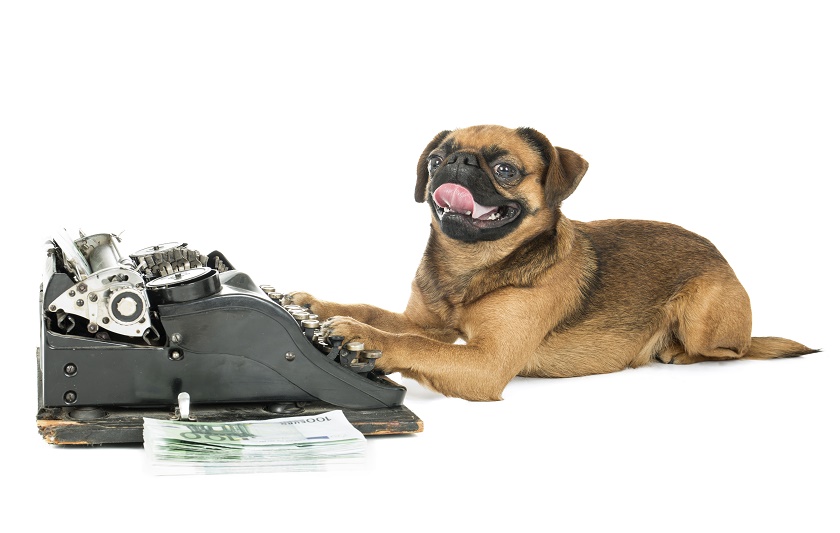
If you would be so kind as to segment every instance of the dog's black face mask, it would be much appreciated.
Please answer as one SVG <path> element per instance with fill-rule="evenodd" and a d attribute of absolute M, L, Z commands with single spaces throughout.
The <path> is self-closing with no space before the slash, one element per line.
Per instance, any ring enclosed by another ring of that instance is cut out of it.
<path fill-rule="evenodd" d="M 456 152 L 447 156 L 433 154 L 428 157 L 428 169 L 430 180 L 428 203 L 437 217 L 442 232 L 449 237 L 465 242 L 488 241 L 500 239 L 513 231 L 521 221 L 522 205 L 499 194 L 493 184 L 493 180 L 481 167 L 477 155 L 467 152 Z M 515 179 L 517 170 L 509 165 L 497 165 L 496 173 L 503 179 L 508 178 Z"/>

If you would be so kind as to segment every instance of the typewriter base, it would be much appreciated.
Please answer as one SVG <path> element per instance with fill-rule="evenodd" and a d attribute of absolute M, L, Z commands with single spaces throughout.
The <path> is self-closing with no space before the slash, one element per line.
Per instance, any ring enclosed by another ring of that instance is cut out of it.
<path fill-rule="evenodd" d="M 76 408 L 42 408 L 37 413 L 38 431 L 48 443 L 60 445 L 89 445 L 143 443 L 143 417 L 168 419 L 174 410 L 108 407 Z M 213 422 L 229 422 L 266 419 L 281 416 L 310 416 L 341 408 L 322 402 L 311 402 L 300 408 L 290 404 L 288 413 L 279 415 L 268 411 L 265 404 L 236 404 L 192 406 L 191 413 L 198 421 Z M 383 435 L 417 433 L 423 431 L 423 422 L 412 412 L 404 406 L 370 410 L 341 409 L 350 423 L 366 435 Z"/>
<path fill-rule="evenodd" d="M 44 407 L 41 401 L 40 350 L 36 350 L 39 371 L 38 382 L 39 407 L 36 419 L 39 433 L 49 444 L 64 445 L 93 445 L 143 443 L 143 417 L 167 419 L 174 415 L 175 405 L 170 408 L 114 407 Z M 342 408 L 320 401 L 302 403 L 280 402 L 270 405 L 264 403 L 191 405 L 191 414 L 197 421 L 210 422 L 232 422 L 294 416 L 312 416 L 338 409 L 342 410 L 350 423 L 366 436 L 419 433 L 423 431 L 423 421 L 403 405 L 397 407 L 365 410 Z"/>

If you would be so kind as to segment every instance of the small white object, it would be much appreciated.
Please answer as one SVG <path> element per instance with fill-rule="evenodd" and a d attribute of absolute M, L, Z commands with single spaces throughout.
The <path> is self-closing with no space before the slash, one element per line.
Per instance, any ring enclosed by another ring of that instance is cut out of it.
<path fill-rule="evenodd" d="M 180 420 L 189 420 L 190 416 L 190 395 L 186 392 L 181 392 L 178 396 L 178 404 Z"/>

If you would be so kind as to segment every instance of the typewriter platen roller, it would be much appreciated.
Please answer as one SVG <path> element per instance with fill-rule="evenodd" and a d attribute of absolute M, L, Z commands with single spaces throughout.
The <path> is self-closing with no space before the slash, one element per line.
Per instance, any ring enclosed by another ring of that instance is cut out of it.
<path fill-rule="evenodd" d="M 422 423 L 402 405 L 406 389 L 373 369 L 380 352 L 322 334 L 320 318 L 303 308 L 289 305 L 284 296 L 268 286 L 258 286 L 247 274 L 235 269 L 219 251 L 204 255 L 177 241 L 149 247 L 123 258 L 115 236 L 106 233 L 71 239 L 63 232 L 46 243 L 46 269 L 41 291 L 41 340 L 39 354 L 39 430 L 50 443 L 72 443 L 59 432 L 87 423 L 88 429 L 112 425 L 119 419 L 141 421 L 151 410 L 170 411 L 182 393 L 189 393 L 193 416 L 248 418 L 314 413 L 338 407 L 365 433 L 408 433 L 422 430 Z M 93 439 L 83 437 L 79 444 L 142 441 L 142 430 L 123 427 L 121 432 L 97 432 Z"/>

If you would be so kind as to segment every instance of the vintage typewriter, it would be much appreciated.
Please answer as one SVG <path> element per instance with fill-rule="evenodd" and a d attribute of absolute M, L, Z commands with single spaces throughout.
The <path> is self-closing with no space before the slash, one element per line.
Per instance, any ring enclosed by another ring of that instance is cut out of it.
<path fill-rule="evenodd" d="M 206 255 L 177 242 L 154 245 L 123 258 L 117 247 L 119 239 L 111 234 L 80 235 L 75 241 L 63 231 L 46 243 L 46 268 L 40 295 L 41 340 L 38 352 L 39 432 L 48 442 L 58 444 L 93 444 L 142 442 L 142 417 L 179 417 L 185 411 L 190 419 L 213 421 L 252 420 L 280 416 L 316 414 L 338 408 L 365 434 L 422 432 L 422 422 L 402 404 L 406 390 L 373 368 L 381 353 L 340 337 L 325 336 L 320 319 L 307 309 L 289 304 L 284 295 L 265 285 L 257 285 L 247 274 L 234 268 L 224 255 L 216 251 Z"/>

